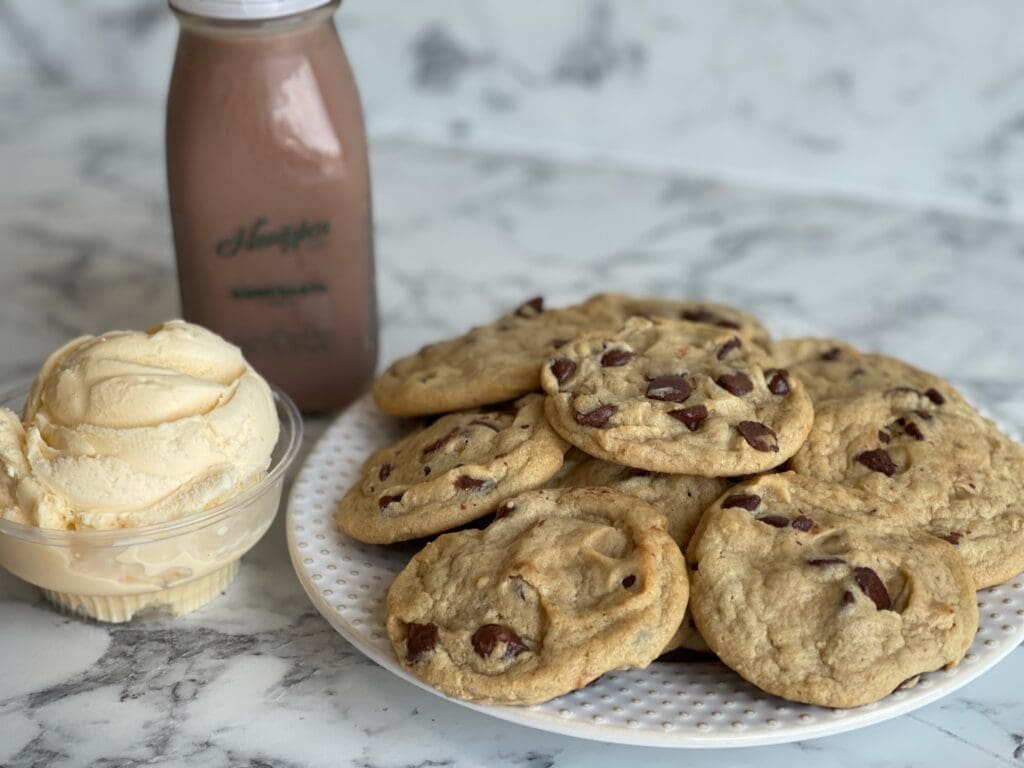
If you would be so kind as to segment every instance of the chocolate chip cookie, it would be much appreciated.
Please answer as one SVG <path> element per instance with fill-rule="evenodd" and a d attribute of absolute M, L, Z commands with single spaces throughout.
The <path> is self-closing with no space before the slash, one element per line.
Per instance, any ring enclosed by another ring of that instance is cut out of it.
<path fill-rule="evenodd" d="M 579 307 L 545 310 L 542 298 L 536 297 L 490 324 L 474 328 L 464 335 L 426 346 L 416 353 L 393 363 L 374 383 L 373 396 L 378 408 L 385 413 L 397 416 L 418 416 L 471 408 L 506 401 L 539 389 L 539 369 L 545 357 L 587 329 L 617 325 L 619 319 L 598 306 L 585 310 Z"/>
<path fill-rule="evenodd" d="M 691 300 L 680 300 L 652 297 L 635 297 L 627 294 L 603 293 L 592 296 L 583 304 L 584 308 L 597 314 L 604 315 L 610 312 L 619 316 L 621 322 L 632 316 L 660 317 L 704 324 L 723 329 L 735 331 L 765 348 L 771 343 L 770 335 L 767 330 L 755 316 L 731 306 L 715 302 Z"/>
<path fill-rule="evenodd" d="M 730 486 L 725 479 L 653 472 L 614 464 L 579 453 L 584 457 L 562 476 L 555 478 L 549 483 L 549 487 L 604 487 L 641 499 L 654 507 L 666 517 L 670 535 L 684 553 L 704 510 Z M 700 637 L 687 611 L 677 632 L 666 645 L 665 652 L 679 648 L 705 652 L 709 649 Z"/>
<path fill-rule="evenodd" d="M 633 317 L 618 334 L 592 333 L 583 335 L 550 355 L 541 370 L 541 384 L 549 396 L 544 410 L 553 427 L 567 440 L 587 453 L 612 462 L 654 471 L 720 477 L 762 472 L 781 464 L 801 446 L 814 418 L 811 402 L 799 380 L 775 364 L 762 349 L 732 330 L 689 322 Z"/>
<path fill-rule="evenodd" d="M 406 670 L 450 696 L 482 703 L 535 704 L 579 688 L 611 669 L 645 666 L 655 659 L 678 625 L 687 601 L 688 590 L 683 557 L 666 530 L 665 517 L 645 503 L 607 489 L 536 490 L 508 501 L 489 528 L 446 534 L 427 545 L 394 580 L 387 598 L 387 631 L 398 659 Z"/>
<path fill-rule="evenodd" d="M 950 400 L 946 390 L 898 389 L 869 393 L 853 400 L 835 400 L 818 405 L 814 427 L 800 451 L 791 460 L 790 467 L 801 474 L 865 491 L 894 504 L 902 520 L 954 545 L 965 559 L 979 588 L 998 584 L 1024 570 L 1024 448 L 999 432 L 993 423 Z"/>
<path fill-rule="evenodd" d="M 761 689 L 788 699 L 832 707 L 853 707 L 880 699 L 917 674 L 958 663 L 976 633 L 978 617 L 973 581 L 961 557 L 948 543 L 891 522 L 895 515 L 884 501 L 844 487 L 783 473 L 763 476 L 735 487 L 707 511 L 690 545 L 692 612 L 703 637 L 726 664 Z"/>
<path fill-rule="evenodd" d="M 364 463 L 360 480 L 339 502 L 336 517 L 339 528 L 353 538 L 370 543 L 390 543 L 430 535 L 456 527 L 494 511 L 508 497 L 544 484 L 561 466 L 567 445 L 548 425 L 543 414 L 543 397 L 534 393 L 504 408 L 466 411 L 443 416 L 427 427 L 418 430 L 389 446 L 375 451 Z"/>
<path fill-rule="evenodd" d="M 847 343 L 825 338 L 798 338 L 777 341 L 772 346 L 772 355 L 779 365 L 801 380 L 815 404 L 834 399 L 851 399 L 870 392 L 884 392 L 894 389 L 914 389 L 941 403 L 947 401 L 966 406 L 962 396 L 947 382 L 939 377 L 921 370 L 901 360 L 883 355 L 862 352 Z"/>
<path fill-rule="evenodd" d="M 615 464 L 592 457 L 586 457 L 559 479 L 557 487 L 606 487 L 627 495 L 639 498 L 653 506 L 666 516 L 668 523 L 668 532 L 684 551 L 704 510 L 730 486 L 725 479 L 687 475 L 659 473 Z"/>

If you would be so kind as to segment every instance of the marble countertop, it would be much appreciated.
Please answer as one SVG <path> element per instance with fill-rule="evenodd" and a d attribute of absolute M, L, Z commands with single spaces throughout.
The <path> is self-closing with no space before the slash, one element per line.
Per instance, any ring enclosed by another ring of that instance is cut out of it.
<path fill-rule="evenodd" d="M 756 311 L 779 334 L 813 330 L 904 357 L 948 377 L 1014 430 L 1024 429 L 1024 337 L 1019 309 L 1024 290 L 1024 225 L 913 209 L 880 207 L 838 199 L 775 194 L 681 176 L 660 176 L 379 141 L 373 148 L 383 360 L 408 352 L 426 341 L 458 331 L 540 292 L 554 305 L 605 288 L 713 298 Z M 288 562 L 282 515 L 244 562 L 239 577 L 219 601 L 183 619 L 106 627 L 62 616 L 49 609 L 32 587 L 0 574 L 0 764 L 8 766 L 129 766 L 165 763 L 198 766 L 542 766 L 602 768 L 641 765 L 831 766 L 1024 765 L 1024 651 L 1016 650 L 998 668 L 945 699 L 893 721 L 848 734 L 776 747 L 693 753 L 611 746 L 528 730 L 451 704 L 400 681 L 353 649 L 321 619 L 306 598 Z M 162 174 L 161 104 L 87 93 L 39 90 L 0 97 L 0 240 L 0 382 L 30 375 L 48 351 L 72 335 L 118 327 L 143 327 L 177 313 L 176 285 Z M 327 421 L 308 420 L 309 445 Z"/>
<path fill-rule="evenodd" d="M 1024 61 L 1017 31 L 1024 22 L 1024 6 L 1016 0 L 980 0 L 936 6 L 932 0 L 866 3 L 631 0 L 442 0 L 415 4 L 404 0 L 344 0 L 336 17 L 361 88 L 370 132 L 489 151 L 497 149 L 563 159 L 576 158 L 723 177 L 778 189 L 841 191 L 875 199 L 907 201 L 1024 219 Z M 0 7 L 0 82 L 144 92 L 161 99 L 168 83 L 177 25 L 162 0 L 6 0 Z"/>

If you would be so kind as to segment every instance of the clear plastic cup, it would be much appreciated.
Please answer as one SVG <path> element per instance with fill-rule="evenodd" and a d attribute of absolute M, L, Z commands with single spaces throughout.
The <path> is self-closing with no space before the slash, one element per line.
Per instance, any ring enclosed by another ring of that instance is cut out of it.
<path fill-rule="evenodd" d="M 273 521 L 279 507 L 286 471 L 297 455 L 304 429 L 298 410 L 288 396 L 275 388 L 273 393 L 281 431 L 265 476 L 229 501 L 165 523 L 142 527 L 96 531 L 70 531 L 46 529 L 0 519 L 0 564 L 17 577 L 39 587 L 46 598 L 64 611 L 108 622 L 125 622 L 142 613 L 181 615 L 205 605 L 223 592 L 237 574 L 240 558 L 258 542 Z M 20 413 L 30 388 L 27 384 L 0 397 L 0 405 Z"/>

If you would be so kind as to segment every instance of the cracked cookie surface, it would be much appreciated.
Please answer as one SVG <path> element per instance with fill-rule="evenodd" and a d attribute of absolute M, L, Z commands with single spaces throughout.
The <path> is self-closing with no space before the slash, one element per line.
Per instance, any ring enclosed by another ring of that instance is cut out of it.
<path fill-rule="evenodd" d="M 610 313 L 618 316 L 622 322 L 632 316 L 659 317 L 703 324 L 722 329 L 735 331 L 751 339 L 762 347 L 767 347 L 771 342 L 769 332 L 754 315 L 729 305 L 708 301 L 651 297 L 640 297 L 619 293 L 603 293 L 592 296 L 582 306 L 602 317 Z"/>
<path fill-rule="evenodd" d="M 954 545 L 966 561 L 979 588 L 998 584 L 1024 570 L 1024 448 L 1000 432 L 993 423 L 946 397 L 940 400 L 922 391 L 901 389 L 870 393 L 849 401 L 838 400 L 818 405 L 813 428 L 803 448 L 789 461 L 792 469 L 801 474 L 865 491 L 895 504 L 900 519 Z"/>
<path fill-rule="evenodd" d="M 387 634 L 404 669 L 450 696 L 483 703 L 534 704 L 579 688 L 608 671 L 624 667 L 644 667 L 656 657 L 679 625 L 689 593 L 682 554 L 668 534 L 664 516 L 645 503 L 607 489 L 584 488 L 533 491 L 511 499 L 488 528 L 445 534 L 427 545 L 394 580 L 387 598 Z"/>
<path fill-rule="evenodd" d="M 787 473 L 763 476 L 735 487 L 707 511 L 690 545 L 692 611 L 700 632 L 717 655 L 740 675 L 764 690 L 788 699 L 833 707 L 851 707 L 879 700 L 914 675 L 957 663 L 967 651 L 977 629 L 978 614 L 973 581 L 963 560 L 949 543 L 894 523 L 884 501 L 843 487 Z"/>
<path fill-rule="evenodd" d="M 384 448 L 376 450 L 364 463 L 360 479 L 337 504 L 336 521 L 341 530 L 354 538 L 371 543 L 389 543 L 426 536 L 457 527 L 494 511 L 508 497 L 540 486 L 561 468 L 567 445 L 550 427 L 543 416 L 543 396 L 533 393 L 502 409 L 465 411 L 447 415 Z"/>
<path fill-rule="evenodd" d="M 566 474 L 557 480 L 557 487 L 605 487 L 630 496 L 634 496 L 652 505 L 667 517 L 668 533 L 684 551 L 704 510 L 729 487 L 728 481 L 718 478 L 653 472 L 615 464 L 586 455 Z"/>
<path fill-rule="evenodd" d="M 815 404 L 834 399 L 852 399 L 870 392 L 884 392 L 894 389 L 913 389 L 926 394 L 937 403 L 950 402 L 959 406 L 967 407 L 963 398 L 949 383 L 937 376 L 921 370 L 901 360 L 883 355 L 863 352 L 848 344 L 833 339 L 809 338 L 782 339 L 772 344 L 772 355 L 779 365 L 801 380 Z"/>
<path fill-rule="evenodd" d="M 605 487 L 627 495 L 636 497 L 650 504 L 666 517 L 669 534 L 684 553 L 692 535 L 705 509 L 729 487 L 730 483 L 724 479 L 687 475 L 659 473 L 614 464 L 582 454 L 583 458 L 577 460 L 572 468 L 554 482 L 553 487 Z M 687 612 L 680 624 L 680 628 L 665 646 L 665 652 L 680 648 L 702 652 L 709 651 Z"/>
<path fill-rule="evenodd" d="M 546 356 L 584 331 L 595 327 L 613 327 L 619 319 L 599 306 L 587 310 L 577 307 L 545 310 L 542 299 L 538 296 L 489 324 L 476 327 L 463 335 L 425 346 L 417 352 L 394 362 L 374 383 L 373 396 L 378 408 L 385 413 L 397 416 L 417 416 L 465 409 L 507 401 L 539 389 L 539 368 Z"/>
<path fill-rule="evenodd" d="M 541 383 L 548 396 L 544 409 L 551 424 L 566 440 L 591 455 L 616 463 L 654 471 L 720 477 L 762 472 L 781 464 L 800 447 L 814 420 L 811 402 L 799 380 L 777 367 L 769 356 L 749 339 L 729 330 L 689 322 L 633 317 L 616 333 L 586 333 L 548 357 L 541 371 Z"/>

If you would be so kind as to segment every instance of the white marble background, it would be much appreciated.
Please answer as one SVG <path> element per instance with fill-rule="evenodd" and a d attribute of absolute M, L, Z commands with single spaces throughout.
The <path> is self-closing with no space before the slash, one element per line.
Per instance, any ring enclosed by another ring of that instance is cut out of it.
<path fill-rule="evenodd" d="M 1015 220 L 1024 208 L 1024 51 L 1018 40 L 1024 6 L 1004 0 L 958 3 L 738 2 L 479 0 L 347 0 L 338 18 L 360 76 L 371 119 L 384 361 L 542 292 L 554 304 L 607 288 L 715 298 L 755 310 L 777 331 L 814 330 L 909 359 L 952 379 L 1014 430 L 1024 430 L 1024 225 Z M 33 589 L 0 571 L 0 765 L 123 768 L 145 765 L 248 766 L 619 768 L 626 766 L 1024 766 L 1024 650 L 946 700 L 872 729 L 810 742 L 741 751 L 686 753 L 608 746 L 526 730 L 450 704 L 394 678 L 352 649 L 315 614 L 291 571 L 279 518 L 223 599 L 184 620 L 109 628 L 63 618 L 48 609 Z M 162 95 L 174 39 L 173 22 L 157 0 L 0 0 L 0 383 L 31 374 L 48 351 L 75 334 L 151 324 L 178 312 L 162 163 Z M 309 420 L 312 439 L 324 421 Z"/>
<path fill-rule="evenodd" d="M 479 321 L 540 292 L 555 304 L 606 288 L 719 298 L 754 310 L 778 331 L 812 329 L 902 356 L 951 378 L 1017 431 L 1024 427 L 1024 336 L 1018 313 L 1024 290 L 1024 226 L 936 212 L 899 209 L 834 198 L 784 195 L 713 182 L 377 140 L 373 150 L 384 360 Z M 399 681 L 352 649 L 314 612 L 290 569 L 280 517 L 222 600 L 180 621 L 107 628 L 60 617 L 47 608 L 33 589 L 0 571 L 0 765 L 125 768 L 147 765 L 397 768 L 408 766 L 611 768 L 692 764 L 714 766 L 1024 766 L 1024 700 L 1020 695 L 1024 651 L 1018 649 L 999 667 L 945 700 L 870 730 L 778 747 L 687 754 L 601 745 L 524 729 L 463 709 Z M 20 90 L 0 98 L 0 240 L 0 381 L 32 373 L 46 352 L 70 336 L 120 326 L 143 327 L 177 312 L 176 285 L 160 162 L 160 108 L 150 99 Z M 324 422 L 310 420 L 311 439 Z"/>
<path fill-rule="evenodd" d="M 565 159 L 598 161 L 657 172 L 688 171 L 770 188 L 826 191 L 988 215 L 1024 217 L 1024 46 L 1020 45 L 1024 6 L 1016 0 L 863 0 L 758 2 L 754 0 L 516 0 L 345 0 L 338 19 L 362 88 L 373 135 Z M 162 0 L 5 0 L 0 5 L 0 82 L 111 91 L 131 89 L 162 99 L 173 52 L 175 25 Z"/>

